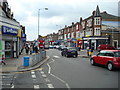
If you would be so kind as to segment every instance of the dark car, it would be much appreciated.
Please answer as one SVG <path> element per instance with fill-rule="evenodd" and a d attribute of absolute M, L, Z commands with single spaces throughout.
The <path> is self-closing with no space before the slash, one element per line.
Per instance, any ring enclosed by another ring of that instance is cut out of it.
<path fill-rule="evenodd" d="M 98 51 L 105 50 L 114 50 L 116 48 L 108 44 L 102 44 L 100 45 L 99 45 L 97 49 Z"/>
<path fill-rule="evenodd" d="M 109 69 L 107 70 L 111 70 L 109 71 L 113 70 L 115 68 L 120 68 L 120 50 L 101 50 L 98 54 L 91 57 L 90 62 L 92 65 L 100 64 L 105 66 Z"/>
<path fill-rule="evenodd" d="M 77 57 L 78 55 L 77 49 L 74 47 L 64 47 L 61 53 L 62 56 L 70 57 L 69 56 Z"/>

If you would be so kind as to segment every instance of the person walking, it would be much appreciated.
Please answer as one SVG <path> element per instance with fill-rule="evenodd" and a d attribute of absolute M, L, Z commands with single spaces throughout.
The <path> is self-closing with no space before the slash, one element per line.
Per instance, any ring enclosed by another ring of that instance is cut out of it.
<path fill-rule="evenodd" d="M 30 54 L 32 54 L 33 50 L 33 45 L 30 45 Z"/>
<path fill-rule="evenodd" d="M 27 44 L 26 45 L 25 50 L 26 48 L 26 54 L 30 53 L 29 52 L 29 48 Z"/>
<path fill-rule="evenodd" d="M 87 46 L 86 50 L 87 48 L 87 56 L 89 56 L 89 46 Z"/>
<path fill-rule="evenodd" d="M 2 58 L 1 64 L 4 63 L 2 64 L 6 65 L 5 60 L 4 62 L 5 58 L 3 54 L 2 53 L 2 57 L 1 60 Z"/>

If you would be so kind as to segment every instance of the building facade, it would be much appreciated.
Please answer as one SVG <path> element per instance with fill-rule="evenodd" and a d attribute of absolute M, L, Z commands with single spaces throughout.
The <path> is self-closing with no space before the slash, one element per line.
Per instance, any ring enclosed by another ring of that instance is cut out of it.
<path fill-rule="evenodd" d="M 74 47 L 78 47 L 82 49 L 86 49 L 88 46 L 90 50 L 92 46 L 93 46 L 95 50 L 96 50 L 99 45 L 102 44 L 109 44 L 117 48 L 120 47 L 120 37 L 119 39 L 120 31 L 120 27 L 119 25 L 120 19 L 119 19 L 120 17 L 109 14 L 105 11 L 104 12 L 100 12 L 100 10 L 98 6 L 97 5 L 96 10 L 94 10 L 90 16 L 84 19 L 81 17 L 80 16 L 80 21 L 75 23 L 73 21 L 71 25 L 67 26 L 66 24 L 65 27 L 60 30 L 58 30 L 58 40 L 62 42 L 60 43 L 66 46 Z M 50 40 L 52 36 L 51 34 L 51 37 L 49 37 Z"/>
<path fill-rule="evenodd" d="M 21 45 L 22 47 L 21 43 L 22 45 L 21 38 L 21 34 L 24 34 L 20 31 L 22 31 L 22 28 L 19 22 L 16 21 L 13 17 L 13 13 L 11 13 L 11 9 L 10 9 L 7 1 L 5 0 L 6 1 L 2 0 L 4 1 L 0 1 L 0 5 L 1 3 L 0 8 L 0 45 L 1 43 L 0 48 L 1 50 L 0 55 L 4 54 L 6 58 L 13 58 L 18 57 L 20 53 L 22 48 Z"/>

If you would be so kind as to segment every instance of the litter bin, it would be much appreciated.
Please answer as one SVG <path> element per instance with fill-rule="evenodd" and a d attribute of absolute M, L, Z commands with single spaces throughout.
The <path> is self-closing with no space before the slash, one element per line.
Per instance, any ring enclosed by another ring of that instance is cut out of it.
<path fill-rule="evenodd" d="M 31 57 L 27 56 L 24 56 L 24 66 L 29 66 L 29 58 Z"/>

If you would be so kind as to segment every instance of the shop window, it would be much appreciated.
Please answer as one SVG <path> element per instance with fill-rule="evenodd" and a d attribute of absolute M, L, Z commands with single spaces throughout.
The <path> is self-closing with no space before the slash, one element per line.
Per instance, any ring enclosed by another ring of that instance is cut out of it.
<path fill-rule="evenodd" d="M 8 49 L 12 49 L 12 46 L 10 41 L 5 41 L 5 49 L 7 50 Z"/>
<path fill-rule="evenodd" d="M 5 58 L 12 58 L 12 51 L 6 51 L 5 54 Z"/>

